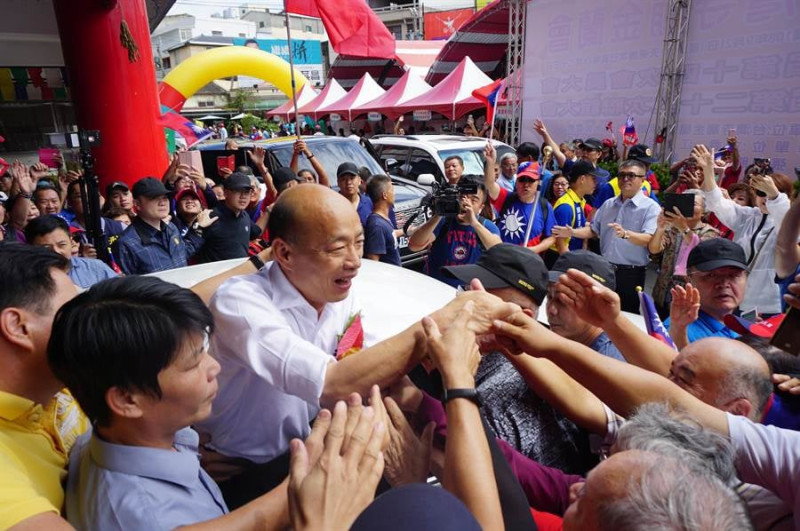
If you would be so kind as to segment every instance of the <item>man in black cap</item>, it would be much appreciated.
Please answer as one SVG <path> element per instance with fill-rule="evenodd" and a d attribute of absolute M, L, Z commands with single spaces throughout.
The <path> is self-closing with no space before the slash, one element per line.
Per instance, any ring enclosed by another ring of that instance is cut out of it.
<path fill-rule="evenodd" d="M 496 435 L 524 454 L 540 463 L 572 473 L 584 473 L 598 462 L 590 451 L 587 435 L 531 390 L 517 368 L 528 356 L 507 356 L 497 349 L 483 356 L 476 375 L 476 386 L 480 394 L 483 414 Z M 478 278 L 488 292 L 520 306 L 526 314 L 536 318 L 548 291 L 549 273 L 542 260 L 533 250 L 501 242 L 484 253 L 476 264 L 444 267 L 443 270 L 468 285 L 473 278 Z"/>
<path fill-rule="evenodd" d="M 284 191 L 292 187 L 305 182 L 304 180 L 299 177 L 291 168 L 281 167 L 276 170 L 273 178 L 273 182 L 279 196 Z"/>
<path fill-rule="evenodd" d="M 198 255 L 198 261 L 204 263 L 230 259 L 247 257 L 250 241 L 260 236 L 264 228 L 253 222 L 250 216 L 245 211 L 250 202 L 253 189 L 251 177 L 241 172 L 234 172 L 224 182 L 225 199 L 210 212 L 211 218 L 218 221 L 202 230 L 202 235 L 205 241 Z M 202 227 L 193 227 L 196 231 Z"/>
<path fill-rule="evenodd" d="M 549 277 L 550 282 L 546 310 L 549 325 L 551 330 L 561 336 L 585 345 L 592 349 L 606 356 L 625 361 L 624 357 L 603 330 L 584 321 L 572 310 L 562 303 L 555 295 L 555 285 L 560 275 L 566 273 L 568 269 L 576 269 L 585 273 L 604 286 L 612 290 L 616 289 L 615 272 L 613 266 L 601 256 L 586 250 L 574 250 L 560 256 L 550 270 Z"/>
<path fill-rule="evenodd" d="M 630 148 L 626 160 L 635 160 L 644 164 L 646 171 L 644 179 L 641 186 L 643 194 L 658 202 L 656 198 L 656 193 L 659 189 L 658 182 L 654 174 L 650 169 L 650 165 L 657 162 L 657 159 L 652 156 L 652 150 L 646 145 L 642 144 L 638 144 Z M 620 186 L 618 177 L 614 177 L 596 191 L 594 198 L 593 207 L 598 208 L 607 200 L 620 194 Z"/>
<path fill-rule="evenodd" d="M 199 230 L 212 224 L 215 220 L 209 218 L 208 211 L 203 211 L 183 238 L 174 224 L 164 220 L 169 216 L 170 206 L 167 189 L 160 180 L 152 177 L 146 177 L 136 182 L 132 190 L 134 201 L 138 214 L 127 229 L 116 240 L 113 251 L 116 261 L 125 274 L 144 274 L 187 266 L 187 261 L 204 243 Z"/>
<path fill-rule="evenodd" d="M 665 321 L 673 340 L 680 349 L 687 344 L 706 337 L 719 337 L 736 338 L 740 336 L 724 324 L 724 317 L 736 310 L 744 295 L 747 278 L 747 263 L 743 249 L 738 245 L 724 238 L 718 238 L 700 242 L 690 253 L 687 262 L 687 271 L 693 288 L 676 288 L 677 296 L 673 295 L 670 318 Z"/>
<path fill-rule="evenodd" d="M 366 226 L 367 219 L 373 210 L 373 205 L 371 200 L 366 194 L 360 193 L 360 189 L 361 179 L 359 175 L 359 168 L 353 162 L 344 162 L 337 167 L 337 184 L 339 188 L 339 193 L 351 202 L 356 210 L 363 226 Z"/>

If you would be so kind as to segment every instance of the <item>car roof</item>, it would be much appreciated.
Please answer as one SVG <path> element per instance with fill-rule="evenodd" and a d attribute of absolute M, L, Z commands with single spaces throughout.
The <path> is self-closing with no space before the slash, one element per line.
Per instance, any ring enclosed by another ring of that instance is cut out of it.
<path fill-rule="evenodd" d="M 376 145 L 386 144 L 415 146 L 426 145 L 436 148 L 436 150 L 457 147 L 467 148 L 482 147 L 486 144 L 486 139 L 466 136 L 450 135 L 378 135 L 369 140 Z M 493 139 L 493 145 L 507 145 L 502 142 Z"/>

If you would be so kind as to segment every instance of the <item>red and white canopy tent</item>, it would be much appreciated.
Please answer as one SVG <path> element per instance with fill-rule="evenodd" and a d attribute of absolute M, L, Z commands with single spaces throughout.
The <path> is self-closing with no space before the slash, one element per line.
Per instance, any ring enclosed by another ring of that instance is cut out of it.
<path fill-rule="evenodd" d="M 348 55 L 339 55 L 331 66 L 328 77 L 337 79 L 343 88 L 350 88 L 356 84 L 364 72 L 369 72 L 379 85 L 386 89 L 392 87 L 409 69 L 424 78 L 430 67 L 436 59 L 445 43 L 442 39 L 442 41 L 396 41 L 396 58 L 392 60 L 360 57 Z"/>
<path fill-rule="evenodd" d="M 478 68 L 469 57 L 464 57 L 455 69 L 440 82 L 427 92 L 396 107 L 398 115 L 417 110 L 427 110 L 441 114 L 453 121 L 468 112 L 481 108 L 485 105 L 472 95 L 472 91 L 476 89 L 492 83 L 491 79 Z"/>
<path fill-rule="evenodd" d="M 323 106 L 318 107 L 315 111 L 315 116 L 323 116 L 329 114 L 337 114 L 341 115 L 343 120 L 350 122 L 356 117 L 365 112 L 356 110 L 361 105 L 368 103 L 386 93 L 385 90 L 379 86 L 367 71 L 361 78 L 355 86 L 344 96 L 338 100 Z"/>
<path fill-rule="evenodd" d="M 403 111 L 397 110 L 397 107 L 412 99 L 425 93 L 432 88 L 418 75 L 410 70 L 405 72 L 401 78 L 388 90 L 381 96 L 360 106 L 354 110 L 360 113 L 379 112 L 390 118 L 394 119 L 403 114 Z"/>
<path fill-rule="evenodd" d="M 318 96 L 304 105 L 300 105 L 299 110 L 299 114 L 303 114 L 312 115 L 315 121 L 317 120 L 318 116 L 317 109 L 321 107 L 335 102 L 345 96 L 346 92 L 335 79 L 330 79 Z"/>
<path fill-rule="evenodd" d="M 505 74 L 503 58 L 507 54 L 509 26 L 509 0 L 496 0 L 478 11 L 468 20 L 449 38 L 431 67 L 425 79 L 431 85 L 437 84 L 466 56 L 470 57 L 481 71 L 495 79 Z"/>
<path fill-rule="evenodd" d="M 301 108 L 306 104 L 315 99 L 320 94 L 315 89 L 311 87 L 310 83 L 305 83 L 297 96 L 297 105 Z M 274 109 L 266 113 L 269 116 L 280 116 L 288 121 L 294 116 L 295 110 L 293 101 L 290 99 L 285 103 Z"/>

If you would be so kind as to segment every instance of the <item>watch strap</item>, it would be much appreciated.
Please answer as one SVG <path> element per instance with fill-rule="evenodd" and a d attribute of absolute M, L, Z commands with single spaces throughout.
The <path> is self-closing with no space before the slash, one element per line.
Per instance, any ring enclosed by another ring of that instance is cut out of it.
<path fill-rule="evenodd" d="M 259 271 L 264 268 L 266 264 L 256 255 L 253 255 L 249 257 L 249 261 L 253 264 L 257 271 Z"/>
<path fill-rule="evenodd" d="M 445 404 L 449 401 L 456 398 L 464 398 L 472 401 L 480 406 L 480 398 L 477 389 L 473 388 L 456 388 L 454 389 L 444 389 L 442 397 L 442 403 Z"/>

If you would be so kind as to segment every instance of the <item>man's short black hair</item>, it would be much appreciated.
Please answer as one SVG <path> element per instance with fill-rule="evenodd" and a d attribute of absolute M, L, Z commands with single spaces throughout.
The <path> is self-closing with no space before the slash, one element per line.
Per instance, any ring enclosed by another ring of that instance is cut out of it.
<path fill-rule="evenodd" d="M 457 155 L 447 157 L 443 162 L 443 165 L 445 165 L 451 160 L 457 160 L 462 168 L 464 167 L 464 163 L 463 158 Z"/>
<path fill-rule="evenodd" d="M 524 157 L 536 161 L 539 159 L 540 149 L 538 145 L 532 142 L 523 142 L 517 147 L 516 152 L 517 156 L 520 158 Z"/>
<path fill-rule="evenodd" d="M 55 291 L 55 283 L 51 275 L 51 269 L 57 269 L 66 273 L 69 268 L 69 262 L 62 256 L 47 248 L 10 242 L 0 242 L 0 311 L 13 307 L 29 309 L 42 313 L 47 313 L 50 309 L 51 299 Z"/>
<path fill-rule="evenodd" d="M 366 185 L 366 192 L 374 204 L 382 200 L 382 196 L 386 191 L 391 183 L 391 178 L 385 175 L 378 174 L 369 178 Z"/>
<path fill-rule="evenodd" d="M 36 238 L 48 235 L 54 231 L 59 229 L 64 231 L 69 238 L 70 232 L 69 226 L 64 219 L 56 215 L 43 215 L 33 219 L 28 222 L 24 230 L 26 241 L 32 245 Z"/>
<path fill-rule="evenodd" d="M 63 306 L 56 314 L 48 347 L 48 360 L 53 373 L 68 387 L 92 422 L 107 426 L 112 414 L 105 400 L 106 392 L 113 387 L 146 393 L 161 398 L 161 390 L 158 383 L 158 374 L 172 363 L 189 337 L 213 332 L 213 316 L 200 297 L 189 290 L 154 277 L 130 276 L 106 280 L 95 285 Z"/>

